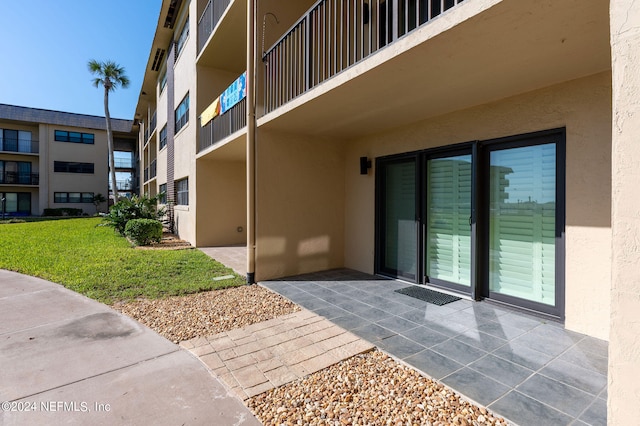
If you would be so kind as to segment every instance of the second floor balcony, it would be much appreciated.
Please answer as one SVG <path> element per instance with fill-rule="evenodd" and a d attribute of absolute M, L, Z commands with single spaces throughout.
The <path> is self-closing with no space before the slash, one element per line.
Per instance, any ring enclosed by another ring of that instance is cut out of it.
<path fill-rule="evenodd" d="M 11 185 L 24 185 L 35 186 L 39 185 L 39 174 L 37 173 L 22 172 L 6 171 L 2 172 L 4 173 L 0 173 L 0 184 Z"/>
<path fill-rule="evenodd" d="M 29 139 L 19 139 L 7 138 L 1 139 L 0 137 L 0 152 L 9 152 L 31 154 L 35 154 L 39 153 L 39 142 Z"/>
<path fill-rule="evenodd" d="M 264 113 L 268 113 L 348 68 L 461 3 L 464 0 L 354 0 L 346 2 L 342 0 L 320 0 L 269 50 L 263 56 L 265 67 Z"/>
<path fill-rule="evenodd" d="M 240 101 L 223 114 L 217 116 L 200 128 L 200 136 L 198 153 L 204 150 L 245 127 L 246 127 L 246 98 Z"/>
<path fill-rule="evenodd" d="M 232 0 L 209 0 L 198 22 L 198 53 L 202 50 L 211 34 L 217 25 L 225 11 Z"/>

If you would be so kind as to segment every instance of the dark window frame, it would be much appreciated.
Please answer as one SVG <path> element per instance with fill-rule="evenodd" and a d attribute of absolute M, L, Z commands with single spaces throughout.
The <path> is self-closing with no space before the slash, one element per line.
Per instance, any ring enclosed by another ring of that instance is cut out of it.
<path fill-rule="evenodd" d="M 177 40 L 176 41 L 176 57 L 178 57 L 184 48 L 184 47 L 189 36 L 189 16 L 187 16 L 186 20 L 183 26 L 182 27 L 180 34 Z"/>
<path fill-rule="evenodd" d="M 54 192 L 54 203 L 59 204 L 66 204 L 70 203 L 79 204 L 89 204 L 93 203 L 94 193 L 92 192 L 81 192 L 76 191 L 72 192 Z M 80 194 L 80 201 L 71 201 L 71 194 Z"/>
<path fill-rule="evenodd" d="M 11 211 L 5 210 L 5 214 L 10 214 L 17 213 L 23 215 L 28 214 L 26 215 L 31 215 L 31 209 L 32 205 L 31 200 L 31 192 L 6 192 L 0 191 L 0 199 L 5 198 L 9 194 L 16 194 L 17 202 L 17 207 L 16 211 Z M 20 209 L 21 204 L 28 200 L 29 209 Z M 6 203 L 5 208 L 6 210 Z"/>
<path fill-rule="evenodd" d="M 167 144 L 167 125 L 165 124 L 163 128 L 161 130 L 159 136 L 160 140 L 159 141 L 159 150 L 162 150 Z"/>
<path fill-rule="evenodd" d="M 166 204 L 167 202 L 167 183 L 165 183 L 159 185 L 159 194 L 163 194 L 159 199 L 159 203 L 162 204 Z"/>
<path fill-rule="evenodd" d="M 188 177 L 180 180 L 175 180 L 175 195 L 176 205 L 189 206 L 189 185 L 188 181 L 189 181 Z"/>
<path fill-rule="evenodd" d="M 58 142 L 83 143 L 81 144 L 95 144 L 95 134 L 91 133 L 77 132 L 73 131 L 59 130 L 55 129 L 54 132 L 54 140 Z"/>
<path fill-rule="evenodd" d="M 71 173 L 94 174 L 95 172 L 95 167 L 94 163 L 72 162 L 58 161 L 54 161 L 54 172 L 59 173 Z"/>
<path fill-rule="evenodd" d="M 174 114 L 175 126 L 175 132 L 178 133 L 189 121 L 189 91 L 187 93 L 178 106 L 175 110 Z"/>

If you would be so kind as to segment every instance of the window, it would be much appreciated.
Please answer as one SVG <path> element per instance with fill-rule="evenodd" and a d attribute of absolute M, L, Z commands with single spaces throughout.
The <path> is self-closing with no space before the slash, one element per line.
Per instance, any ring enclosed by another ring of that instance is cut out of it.
<path fill-rule="evenodd" d="M 54 203 L 93 203 L 94 192 L 86 192 L 82 193 L 78 192 L 54 192 Z"/>
<path fill-rule="evenodd" d="M 161 195 L 159 199 L 159 202 L 162 204 L 166 204 L 167 200 L 167 184 L 165 183 L 166 184 L 161 184 L 159 187 L 159 192 Z"/>
<path fill-rule="evenodd" d="M 166 125 L 165 125 L 160 132 L 160 143 L 159 148 L 160 150 L 164 148 L 166 146 L 167 142 L 167 130 Z"/>
<path fill-rule="evenodd" d="M 89 144 L 94 144 L 95 139 L 94 134 L 88 133 L 72 132 L 68 131 L 56 130 L 54 132 L 54 137 L 55 141 L 64 142 L 80 143 Z"/>
<path fill-rule="evenodd" d="M 164 90 L 166 86 L 167 82 L 167 75 L 166 70 L 165 70 L 162 75 L 162 76 L 160 80 L 160 92 L 161 94 Z"/>
<path fill-rule="evenodd" d="M 189 19 L 187 16 L 187 19 L 185 23 L 182 28 L 182 30 L 178 39 L 176 42 L 176 57 L 179 56 L 179 55 L 182 50 L 189 35 Z"/>
<path fill-rule="evenodd" d="M 94 163 L 68 162 L 54 161 L 54 172 L 77 173 L 94 174 Z"/>
<path fill-rule="evenodd" d="M 24 152 L 28 153 L 37 152 L 37 145 L 32 147 L 32 133 L 29 131 L 20 131 L 8 129 L 0 129 L 0 151 Z"/>
<path fill-rule="evenodd" d="M 0 200 L 3 199 L 5 200 L 5 213 L 9 214 L 18 213 L 22 215 L 27 215 L 31 214 L 31 193 L 24 193 L 20 192 L 18 193 L 12 192 L 14 193 L 0 193 Z"/>
<path fill-rule="evenodd" d="M 175 129 L 176 133 L 183 127 L 188 123 L 189 113 L 189 93 L 187 93 L 185 97 L 181 102 L 178 107 L 175 111 Z"/>
<path fill-rule="evenodd" d="M 176 188 L 176 205 L 189 205 L 189 197 L 188 178 L 186 178 L 175 182 Z"/>

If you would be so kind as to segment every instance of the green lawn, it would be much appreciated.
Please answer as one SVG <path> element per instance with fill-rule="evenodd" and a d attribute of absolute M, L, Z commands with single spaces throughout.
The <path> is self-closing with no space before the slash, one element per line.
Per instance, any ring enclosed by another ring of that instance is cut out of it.
<path fill-rule="evenodd" d="M 107 304 L 120 300 L 127 300 L 139 297 L 157 298 L 241 285 L 245 282 L 243 278 L 198 250 L 137 250 L 132 248 L 126 239 L 117 235 L 112 228 L 95 226 L 101 223 L 100 218 L 81 218 L 75 219 L 7 224 L 0 224 L 0 269 L 5 269 L 43 278 L 61 284 L 70 289 Z M 213 281 L 214 276 L 234 275 L 233 279 Z"/>

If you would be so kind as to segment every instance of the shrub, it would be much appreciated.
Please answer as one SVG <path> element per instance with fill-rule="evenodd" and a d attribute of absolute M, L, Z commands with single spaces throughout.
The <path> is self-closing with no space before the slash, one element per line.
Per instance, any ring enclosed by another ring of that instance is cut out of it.
<path fill-rule="evenodd" d="M 158 196 L 152 197 L 145 196 L 141 197 L 134 195 L 130 199 L 125 198 L 114 204 L 104 218 L 105 223 L 103 225 L 112 227 L 122 235 L 125 235 L 125 227 L 130 220 L 137 219 L 147 219 L 158 220 L 164 216 L 165 212 L 164 208 L 158 209 Z"/>
<path fill-rule="evenodd" d="M 43 216 L 55 217 L 66 216 L 80 216 L 83 214 L 83 210 L 78 208 L 44 208 Z"/>
<path fill-rule="evenodd" d="M 125 229 L 125 235 L 137 245 L 148 245 L 154 242 L 160 242 L 162 235 L 162 225 L 160 221 L 152 219 L 132 219 L 127 222 Z"/>

